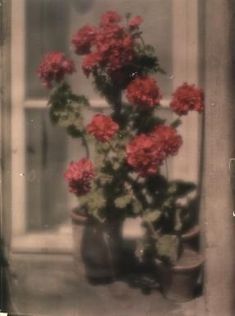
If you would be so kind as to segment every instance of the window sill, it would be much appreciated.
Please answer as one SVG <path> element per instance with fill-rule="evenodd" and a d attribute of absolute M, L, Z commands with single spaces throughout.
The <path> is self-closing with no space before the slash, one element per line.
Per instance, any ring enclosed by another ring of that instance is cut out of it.
<path fill-rule="evenodd" d="M 73 243 L 72 232 L 63 233 L 47 232 L 40 232 L 36 233 L 27 233 L 23 235 L 13 236 L 11 244 L 11 249 L 12 253 L 42 253 L 46 254 L 50 253 L 63 254 L 68 254 L 72 253 L 73 247 Z"/>

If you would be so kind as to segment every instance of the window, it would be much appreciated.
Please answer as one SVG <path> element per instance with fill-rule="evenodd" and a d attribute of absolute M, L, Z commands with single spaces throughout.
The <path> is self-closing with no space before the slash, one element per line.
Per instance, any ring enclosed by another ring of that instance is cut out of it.
<path fill-rule="evenodd" d="M 37 79 L 35 70 L 43 54 L 50 50 L 59 50 L 68 51 L 71 35 L 81 26 L 86 23 L 96 23 L 104 10 L 115 9 L 122 13 L 132 12 L 143 16 L 145 21 L 143 28 L 146 40 L 155 46 L 161 65 L 167 72 L 168 76 L 159 76 L 158 81 L 167 97 L 163 102 L 164 106 L 163 115 L 169 116 L 167 106 L 172 90 L 178 85 L 185 81 L 192 83 L 197 83 L 198 60 L 197 0 L 149 0 L 144 2 L 140 0 L 102 0 L 95 2 L 90 1 L 42 0 L 37 1 L 29 0 L 16 1 L 12 2 L 12 138 L 11 142 L 12 150 L 12 219 L 12 247 L 14 251 L 65 252 L 70 252 L 72 247 L 71 232 L 68 215 L 68 210 L 76 203 L 76 199 L 69 195 L 62 176 L 68 161 L 78 158 L 79 143 L 67 137 L 64 131 L 51 125 L 48 118 L 46 95 Z M 170 173 L 173 178 L 183 177 L 189 180 L 197 180 L 199 155 L 199 127 L 198 117 L 192 113 L 184 121 L 181 130 L 184 140 L 184 144 L 179 156 L 170 163 Z M 90 82 L 78 73 L 73 78 L 71 82 L 74 88 L 89 96 L 91 100 L 92 107 L 86 118 L 100 106 L 105 106 L 104 102 L 92 90 Z M 183 133 L 186 128 L 188 133 Z M 195 128 L 189 128 L 193 124 Z"/>

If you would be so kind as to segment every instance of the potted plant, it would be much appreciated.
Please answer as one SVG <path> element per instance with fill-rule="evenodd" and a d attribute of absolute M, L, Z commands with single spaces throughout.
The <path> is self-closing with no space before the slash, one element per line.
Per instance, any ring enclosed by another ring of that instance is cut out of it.
<path fill-rule="evenodd" d="M 69 190 L 79 198 L 79 207 L 71 213 L 74 226 L 83 225 L 84 229 L 81 248 L 88 278 L 96 279 L 102 277 L 113 278 L 120 272 L 121 240 L 121 229 L 123 221 L 128 217 L 142 216 L 144 223 L 157 222 L 163 232 L 171 223 L 172 213 L 177 212 L 177 218 L 183 216 L 184 212 L 174 210 L 176 198 L 195 188 L 193 184 L 187 184 L 179 182 L 171 182 L 161 174 L 161 167 L 169 157 L 177 154 L 182 144 L 182 139 L 177 130 L 181 122 L 180 117 L 194 110 L 199 112 L 203 110 L 203 92 L 194 85 L 183 83 L 174 93 L 169 108 L 179 117 L 168 123 L 159 116 L 162 94 L 154 75 L 164 73 L 159 64 L 154 47 L 145 43 L 140 29 L 142 21 L 140 16 L 131 17 L 128 13 L 125 18 L 112 10 L 102 15 L 98 26 L 86 25 L 77 31 L 71 40 L 75 53 L 82 57 L 82 70 L 87 77 L 91 79 L 96 90 L 109 103 L 109 114 L 97 113 L 87 124 L 84 116 L 85 110 L 90 107 L 88 98 L 73 91 L 66 77 L 76 71 L 75 63 L 61 52 L 51 52 L 45 55 L 38 69 L 38 75 L 45 86 L 50 89 L 49 106 L 50 117 L 53 122 L 65 128 L 72 137 L 80 138 L 86 151 L 86 156 L 76 162 L 71 162 L 65 173 L 65 178 L 68 183 Z M 94 157 L 90 156 L 89 147 L 92 142 L 96 152 Z M 170 218 L 163 215 L 169 213 Z"/>

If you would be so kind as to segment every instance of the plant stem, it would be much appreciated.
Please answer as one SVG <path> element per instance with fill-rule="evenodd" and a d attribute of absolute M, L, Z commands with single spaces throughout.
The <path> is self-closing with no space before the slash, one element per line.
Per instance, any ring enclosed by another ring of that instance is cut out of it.
<path fill-rule="evenodd" d="M 165 162 L 166 174 L 167 181 L 168 180 L 169 182 L 169 175 L 168 162 L 166 158 Z"/>
<path fill-rule="evenodd" d="M 114 108 L 114 118 L 118 121 L 116 122 L 120 123 L 121 115 L 122 102 L 121 101 L 121 91 L 117 91 L 119 92 L 115 93 L 113 104 Z"/>
<path fill-rule="evenodd" d="M 85 136 L 84 135 L 83 133 L 81 137 L 82 145 L 83 145 L 85 149 L 86 157 L 89 158 L 90 156 L 90 152 L 89 148 L 88 143 Z"/>

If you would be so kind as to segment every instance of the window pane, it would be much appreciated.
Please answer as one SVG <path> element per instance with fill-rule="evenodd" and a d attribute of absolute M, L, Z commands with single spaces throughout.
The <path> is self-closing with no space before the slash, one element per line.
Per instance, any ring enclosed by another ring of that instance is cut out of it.
<path fill-rule="evenodd" d="M 42 57 L 46 52 L 54 50 L 60 50 L 65 52 L 70 48 L 67 42 L 68 36 L 68 4 L 66 0 L 27 0 L 26 3 L 26 61 L 25 65 L 26 77 L 26 97 L 33 98 L 41 97 L 45 96 L 45 89 L 41 88 L 41 85 L 36 75 L 36 70 Z"/>
<path fill-rule="evenodd" d="M 43 109 L 28 109 L 25 111 L 26 119 L 26 192 L 28 229 L 48 228 L 59 224 L 64 221 L 68 214 L 67 205 L 67 187 L 63 179 L 63 175 L 67 157 L 67 135 L 63 129 L 53 126 L 50 122 L 48 116 L 48 111 Z"/>

